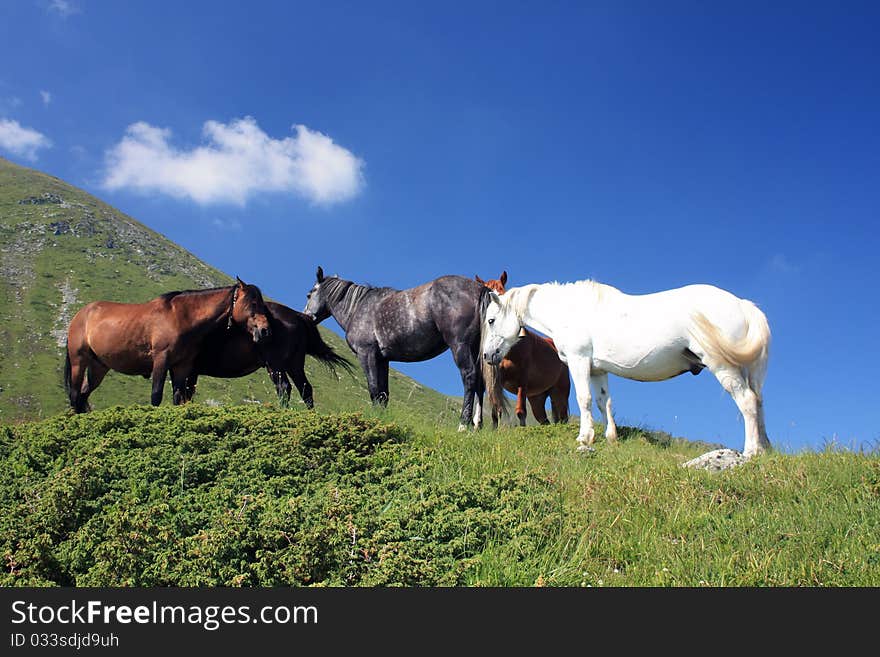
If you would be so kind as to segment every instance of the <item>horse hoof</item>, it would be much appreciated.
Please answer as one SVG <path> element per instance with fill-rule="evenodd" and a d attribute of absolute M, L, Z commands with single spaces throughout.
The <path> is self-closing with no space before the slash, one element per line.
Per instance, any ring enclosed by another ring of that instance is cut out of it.
<path fill-rule="evenodd" d="M 580 453 L 593 454 L 596 450 L 592 446 L 581 444 L 577 447 L 576 451 Z"/>
<path fill-rule="evenodd" d="M 467 431 L 467 426 L 461 423 L 460 423 L 458 427 L 458 432 L 463 432 Z"/>

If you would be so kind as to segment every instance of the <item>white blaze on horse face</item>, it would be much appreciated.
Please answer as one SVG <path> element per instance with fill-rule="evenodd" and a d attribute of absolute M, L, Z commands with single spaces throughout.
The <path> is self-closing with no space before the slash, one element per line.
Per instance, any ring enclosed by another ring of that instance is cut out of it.
<path fill-rule="evenodd" d="M 492 365 L 498 365 L 517 341 L 521 325 L 515 313 L 511 310 L 506 308 L 493 298 L 486 311 L 483 351 L 484 359 Z"/>
<path fill-rule="evenodd" d="M 316 318 L 319 313 L 322 304 L 320 292 L 320 284 L 316 283 L 308 294 L 307 297 L 307 303 L 303 311 L 304 314 L 309 315 L 313 318 Z"/>

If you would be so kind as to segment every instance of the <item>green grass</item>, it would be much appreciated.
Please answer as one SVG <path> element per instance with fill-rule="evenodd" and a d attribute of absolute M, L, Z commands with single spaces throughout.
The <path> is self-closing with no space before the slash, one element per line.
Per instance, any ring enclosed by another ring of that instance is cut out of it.
<path fill-rule="evenodd" d="M 471 583 L 498 585 L 634 586 L 855 586 L 880 584 L 880 456 L 830 449 L 822 453 L 773 454 L 757 458 L 740 467 L 717 474 L 682 468 L 679 464 L 704 452 L 707 446 L 636 429 L 627 429 L 616 446 L 600 441 L 593 457 L 575 453 L 576 424 L 550 427 L 509 428 L 467 436 L 430 428 L 415 431 L 415 442 L 434 450 L 433 476 L 442 481 L 471 478 L 506 472 L 524 473 L 552 483 L 559 497 L 564 524 L 527 567 L 493 557 L 493 549 L 487 550 Z"/>
<path fill-rule="evenodd" d="M 83 416 L 64 416 L 0 430 L 0 502 L 7 511 L 0 522 L 3 585 L 144 585 L 743 586 L 880 586 L 880 456 L 829 449 L 823 453 L 771 454 L 718 474 L 681 468 L 680 464 L 704 451 L 706 446 L 638 429 L 625 429 L 618 445 L 599 442 L 592 457 L 575 453 L 576 425 L 456 432 L 445 423 L 405 408 L 337 414 L 258 407 L 212 408 L 197 404 L 186 407 L 118 408 Z"/>

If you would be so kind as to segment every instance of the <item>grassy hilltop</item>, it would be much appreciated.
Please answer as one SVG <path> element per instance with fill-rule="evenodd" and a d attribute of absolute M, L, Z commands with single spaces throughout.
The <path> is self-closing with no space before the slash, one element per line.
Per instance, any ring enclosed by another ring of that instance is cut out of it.
<path fill-rule="evenodd" d="M 245 586 L 270 585 L 389 586 L 630 586 L 880 586 L 880 455 L 830 450 L 796 455 L 770 454 L 718 475 L 681 468 L 680 464 L 712 447 L 653 432 L 622 428 L 617 446 L 600 441 L 593 457 L 574 452 L 577 424 L 456 433 L 460 400 L 441 395 L 392 370 L 390 410 L 371 410 L 362 375 L 336 380 L 310 358 L 306 365 L 315 389 L 317 411 L 305 411 L 294 393 L 292 409 L 278 409 L 268 378 L 262 371 L 238 380 L 201 379 L 196 403 L 181 407 L 146 407 L 150 386 L 143 379 L 111 373 L 91 398 L 96 411 L 76 417 L 67 412 L 60 376 L 66 327 L 74 313 L 90 300 L 144 301 L 166 291 L 228 284 L 232 280 L 128 216 L 60 180 L 0 159 L 0 507 L 0 586 Z M 339 353 L 351 358 L 349 349 L 335 333 L 322 329 L 322 335 Z"/>
<path fill-rule="evenodd" d="M 574 452 L 577 426 L 531 427 L 461 434 L 400 411 L 336 414 L 247 406 L 216 408 L 195 404 L 185 407 L 128 407 L 0 429 L 0 553 L 3 559 L 0 585 L 252 586 L 257 585 L 630 586 L 880 586 L 880 457 L 846 452 L 765 455 L 733 470 L 715 474 L 681 468 L 680 463 L 704 451 L 701 445 L 628 429 L 617 446 L 601 442 L 592 458 Z"/>
<path fill-rule="evenodd" d="M 64 410 L 66 401 L 61 383 L 63 351 L 69 321 L 83 305 L 97 299 L 141 303 L 169 290 L 201 288 L 231 284 L 232 279 L 140 223 L 90 195 L 58 179 L 0 158 L 0 348 L 0 423 L 47 417 Z M 362 408 L 370 400 L 361 373 L 356 380 L 343 373 L 338 381 L 313 359 L 307 358 L 307 373 L 315 389 L 316 404 L 326 410 L 352 410 Z M 236 380 L 200 379 L 197 400 L 231 404 L 275 400 L 274 388 L 263 370 Z M 400 405 L 456 422 L 461 403 L 423 386 L 392 369 L 390 394 Z M 95 409 L 149 402 L 149 383 L 140 378 L 111 373 L 89 400 Z M 334 332 L 321 328 L 322 336 L 337 352 L 356 363 L 348 347 Z M 303 404 L 294 389 L 291 402 L 294 406 Z M 170 382 L 163 402 L 170 403 Z"/>

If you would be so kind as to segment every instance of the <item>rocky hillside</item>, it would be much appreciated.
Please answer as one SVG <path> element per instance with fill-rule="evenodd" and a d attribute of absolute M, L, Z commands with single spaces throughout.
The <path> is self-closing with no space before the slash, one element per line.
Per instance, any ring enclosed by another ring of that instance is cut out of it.
<path fill-rule="evenodd" d="M 101 299 L 130 302 L 143 302 L 166 291 L 227 285 L 232 279 L 150 229 L 85 192 L 58 179 L 0 158 L 0 365 L 0 423 L 40 418 L 61 412 L 67 407 L 60 378 L 67 325 L 77 310 L 90 301 Z M 343 373 L 339 381 L 310 358 L 306 369 L 315 389 L 316 405 L 323 410 L 362 409 L 369 401 L 362 375 L 355 379 Z M 202 378 L 197 399 L 201 403 L 232 404 L 274 402 L 274 389 L 264 372 L 260 372 L 232 381 Z M 422 386 L 398 372 L 392 372 L 392 395 L 405 408 L 455 422 L 457 401 Z M 120 404 L 149 403 L 148 383 L 139 378 L 111 373 L 90 400 L 95 409 Z M 348 348 L 336 334 L 322 328 L 323 337 L 341 354 L 354 360 Z M 292 403 L 301 404 L 294 390 Z"/>

